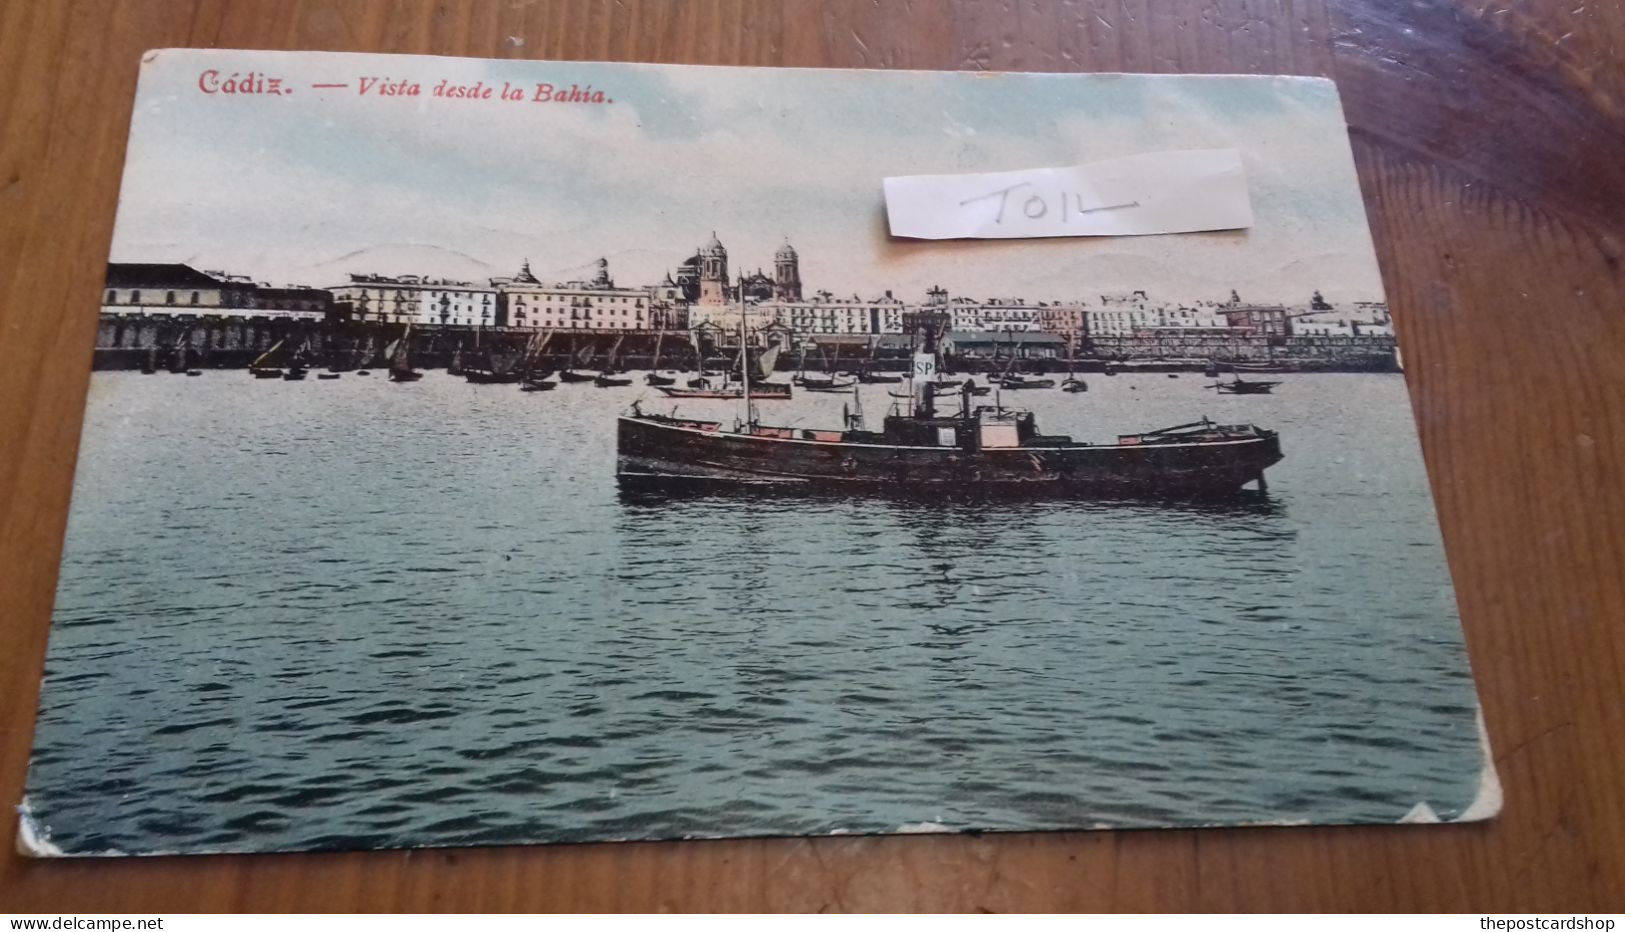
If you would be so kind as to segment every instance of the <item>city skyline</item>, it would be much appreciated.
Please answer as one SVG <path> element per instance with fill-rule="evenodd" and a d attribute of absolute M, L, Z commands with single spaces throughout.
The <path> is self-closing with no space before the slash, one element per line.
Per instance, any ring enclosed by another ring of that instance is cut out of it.
<path fill-rule="evenodd" d="M 186 49 L 158 52 L 144 69 L 112 252 L 115 262 L 170 261 L 325 287 L 352 271 L 474 280 L 512 275 L 526 257 L 543 280 L 578 279 L 600 255 L 610 259 L 618 281 L 656 284 L 714 230 L 729 244 L 733 269 L 771 268 L 771 252 L 787 235 L 802 253 L 804 281 L 838 295 L 881 289 L 912 295 L 938 283 L 954 293 L 1039 300 L 1144 289 L 1186 300 L 1221 300 L 1233 287 L 1256 301 L 1302 303 L 1315 288 L 1340 301 L 1381 300 L 1382 294 L 1335 92 L 1329 82 L 1290 78 L 1212 77 L 1170 85 L 1151 76 L 1064 76 L 1066 95 L 1055 76 L 887 72 L 877 86 L 840 72 L 764 70 L 668 68 L 400 57 L 397 78 L 588 85 L 605 89 L 613 102 L 597 106 L 380 98 L 299 88 L 299 104 L 273 97 L 197 98 L 198 58 Z M 1241 146 L 1258 221 L 1251 231 L 1132 238 L 928 242 L 891 239 L 886 233 L 880 180 L 887 175 L 1067 164 L 1163 147 Z M 353 81 L 342 58 L 244 53 L 261 70 L 302 82 Z M 914 98 L 951 102 L 930 113 L 908 106 Z M 1007 81 L 1025 85 L 1013 109 Z"/>

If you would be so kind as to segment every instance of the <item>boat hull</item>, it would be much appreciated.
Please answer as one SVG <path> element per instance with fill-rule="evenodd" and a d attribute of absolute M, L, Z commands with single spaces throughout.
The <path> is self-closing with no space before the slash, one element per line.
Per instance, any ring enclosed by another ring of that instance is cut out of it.
<path fill-rule="evenodd" d="M 471 384 L 511 384 L 521 382 L 523 374 L 517 371 L 497 373 L 486 370 L 465 369 L 462 374 L 467 382 Z"/>
<path fill-rule="evenodd" d="M 1022 493 L 1091 496 L 1197 495 L 1232 492 L 1257 479 L 1282 456 L 1277 435 L 1266 430 L 1244 439 L 1166 443 L 1029 447 L 968 451 L 955 447 L 920 447 L 751 436 L 627 416 L 617 420 L 617 476 L 623 487 L 652 488 L 771 486 L 938 494 Z"/>
<path fill-rule="evenodd" d="M 668 397 L 682 399 L 707 399 L 722 400 L 743 398 L 743 388 L 735 383 L 734 387 L 713 389 L 699 388 L 680 388 L 672 386 L 658 386 L 656 389 Z M 765 390 L 759 387 L 752 389 L 752 398 L 757 401 L 780 400 L 789 400 L 791 396 L 788 386 L 775 385 Z"/>

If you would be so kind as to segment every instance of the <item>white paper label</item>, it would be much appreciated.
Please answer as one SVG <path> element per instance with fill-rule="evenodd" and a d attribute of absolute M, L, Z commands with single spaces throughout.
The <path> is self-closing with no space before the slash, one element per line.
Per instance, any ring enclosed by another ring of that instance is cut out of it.
<path fill-rule="evenodd" d="M 933 379 L 936 373 L 935 356 L 931 354 L 915 354 L 913 358 L 912 377 L 916 379 Z"/>
<path fill-rule="evenodd" d="M 1252 214 L 1240 152 L 1233 148 L 1155 152 L 1074 166 L 988 173 L 886 177 L 884 186 L 890 229 L 893 236 L 927 239 L 1137 235 L 1241 229 L 1252 225 Z"/>

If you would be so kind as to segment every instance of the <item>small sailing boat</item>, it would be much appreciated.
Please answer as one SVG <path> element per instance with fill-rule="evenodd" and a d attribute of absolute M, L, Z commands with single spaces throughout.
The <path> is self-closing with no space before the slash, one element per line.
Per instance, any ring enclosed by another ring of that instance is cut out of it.
<path fill-rule="evenodd" d="M 370 366 L 374 364 L 377 354 L 375 337 L 369 336 L 365 345 L 358 348 L 358 358 L 356 362 L 358 368 L 356 374 L 360 376 L 371 376 Z"/>
<path fill-rule="evenodd" d="M 308 362 L 307 343 L 301 343 L 300 347 L 294 354 L 287 369 L 281 377 L 286 381 L 297 381 L 304 380 L 308 373 Z"/>
<path fill-rule="evenodd" d="M 409 359 L 411 336 L 411 323 L 408 321 L 402 336 L 389 349 L 389 379 L 393 382 L 414 382 L 422 378 L 422 373 L 413 369 Z"/>
<path fill-rule="evenodd" d="M 995 383 L 1000 387 L 1007 390 L 1045 389 L 1056 387 L 1056 383 L 1054 379 L 1031 378 L 1013 374 L 1007 374 Z"/>
<path fill-rule="evenodd" d="M 524 374 L 523 370 L 529 347 L 518 355 L 511 352 L 501 353 L 494 344 L 486 349 L 484 366 L 464 366 L 461 371 L 466 381 L 472 384 L 513 384 L 521 381 Z M 534 345 L 535 336 L 533 335 L 529 344 Z"/>
<path fill-rule="evenodd" d="M 1221 394 L 1271 394 L 1274 388 L 1283 383 L 1276 381 L 1244 381 L 1238 376 L 1234 376 L 1231 382 L 1216 382 L 1211 387 L 1215 389 Z"/>
<path fill-rule="evenodd" d="M 318 379 L 327 379 L 338 378 L 340 374 L 349 371 L 355 367 L 347 363 L 344 357 L 348 355 L 338 349 L 335 342 L 329 341 L 327 354 L 328 362 L 325 374 L 318 374 Z"/>
<path fill-rule="evenodd" d="M 903 376 L 875 373 L 866 369 L 859 372 L 857 376 L 857 381 L 863 384 L 900 384 L 903 380 Z"/>
<path fill-rule="evenodd" d="M 663 386 L 671 386 L 676 384 L 676 377 L 658 374 L 664 335 L 664 330 L 657 332 L 657 340 L 649 372 L 645 375 L 645 383 L 650 386 L 658 387 Z"/>
<path fill-rule="evenodd" d="M 549 391 L 555 388 L 558 383 L 547 381 L 553 374 L 552 370 L 539 368 L 538 364 L 543 350 L 552 337 L 552 330 L 544 333 L 533 333 L 527 343 L 519 368 L 521 376 L 520 389 L 525 392 Z"/>
<path fill-rule="evenodd" d="M 566 369 L 559 373 L 559 381 L 565 383 L 580 383 L 593 382 L 596 377 L 592 375 L 574 371 L 574 366 L 583 365 L 590 361 L 594 353 L 591 344 L 576 350 L 573 346 Z"/>
<path fill-rule="evenodd" d="M 1075 376 L 1075 345 L 1076 339 L 1075 335 L 1068 342 L 1068 365 L 1067 376 L 1061 383 L 1062 392 L 1073 393 L 1082 393 L 1088 390 L 1087 384 Z"/>
<path fill-rule="evenodd" d="M 168 371 L 172 374 L 186 374 L 188 370 L 188 364 L 189 335 L 182 337 L 175 347 L 175 353 Z"/>
<path fill-rule="evenodd" d="M 803 378 L 800 383 L 805 390 L 813 392 L 843 392 L 848 390 L 858 383 L 858 379 L 842 379 L 837 377 L 829 378 Z"/>
<path fill-rule="evenodd" d="M 250 364 L 249 371 L 252 376 L 257 379 L 280 379 L 283 373 L 281 369 L 273 364 L 274 357 L 284 344 L 285 340 L 279 340 Z"/>
<path fill-rule="evenodd" d="M 855 376 L 858 382 L 862 384 L 899 384 L 903 381 L 903 377 L 899 375 L 882 374 L 873 371 L 873 366 L 879 346 L 878 340 L 871 336 L 869 354 L 861 367 L 856 371 Z"/>
<path fill-rule="evenodd" d="M 629 386 L 633 383 L 633 379 L 629 377 L 617 377 L 621 370 L 617 363 L 618 353 L 625 339 L 624 334 L 617 337 L 607 354 L 604 366 L 592 380 L 595 386 L 600 388 Z"/>

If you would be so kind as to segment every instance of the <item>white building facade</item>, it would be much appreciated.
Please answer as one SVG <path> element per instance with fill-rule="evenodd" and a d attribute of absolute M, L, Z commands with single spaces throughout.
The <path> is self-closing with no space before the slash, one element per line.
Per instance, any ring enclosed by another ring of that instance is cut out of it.
<path fill-rule="evenodd" d="M 608 274 L 607 260 L 598 259 L 596 275 L 590 280 L 545 284 L 536 279 L 527 261 L 516 277 L 495 282 L 501 310 L 500 321 L 505 326 L 537 329 L 582 330 L 639 330 L 684 329 L 688 323 L 687 303 L 680 287 L 669 280 L 659 285 L 639 287 L 617 287 Z"/>
<path fill-rule="evenodd" d="M 398 323 L 439 324 L 469 326 L 491 326 L 497 322 L 496 290 L 488 285 L 416 276 L 389 277 L 385 276 L 352 274 L 348 283 L 330 289 L 336 301 L 349 303 L 353 320 Z"/>

